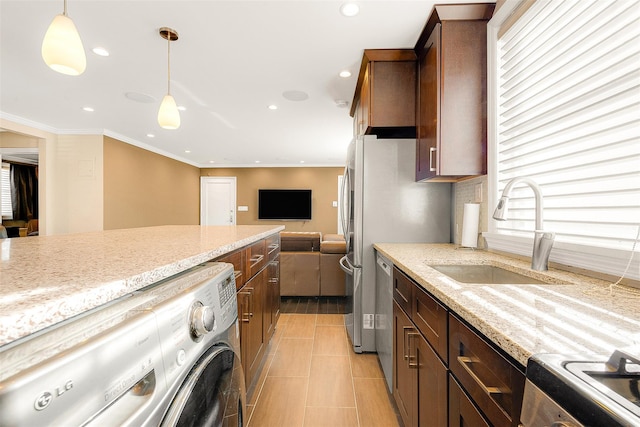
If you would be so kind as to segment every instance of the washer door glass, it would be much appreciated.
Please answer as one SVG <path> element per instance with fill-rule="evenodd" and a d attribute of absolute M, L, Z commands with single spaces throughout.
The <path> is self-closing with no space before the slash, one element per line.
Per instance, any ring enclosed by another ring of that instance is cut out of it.
<path fill-rule="evenodd" d="M 213 427 L 226 426 L 243 426 L 244 390 L 244 381 L 238 356 L 229 347 L 214 346 L 202 357 L 192 369 L 177 394 L 163 421 L 162 425 L 183 427 L 194 426 L 209 426 Z"/>

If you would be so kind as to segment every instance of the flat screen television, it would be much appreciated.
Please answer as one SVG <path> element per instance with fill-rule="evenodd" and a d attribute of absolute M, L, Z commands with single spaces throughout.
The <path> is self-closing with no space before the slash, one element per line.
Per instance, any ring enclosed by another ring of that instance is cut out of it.
<path fill-rule="evenodd" d="M 263 220 L 311 220 L 312 210 L 312 191 L 309 189 L 258 189 L 258 219 Z"/>

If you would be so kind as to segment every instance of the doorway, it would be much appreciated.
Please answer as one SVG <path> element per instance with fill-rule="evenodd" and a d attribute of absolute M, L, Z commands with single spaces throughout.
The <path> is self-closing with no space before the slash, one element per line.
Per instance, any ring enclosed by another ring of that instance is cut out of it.
<path fill-rule="evenodd" d="M 201 212 L 200 225 L 236 225 L 236 177 L 201 177 Z"/>

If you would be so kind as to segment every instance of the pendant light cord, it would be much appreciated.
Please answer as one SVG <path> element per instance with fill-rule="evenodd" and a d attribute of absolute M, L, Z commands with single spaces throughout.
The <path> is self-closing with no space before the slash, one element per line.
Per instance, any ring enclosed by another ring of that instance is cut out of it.
<path fill-rule="evenodd" d="M 66 16 L 67 16 L 67 0 L 64 0 L 64 4 L 63 15 Z"/>
<path fill-rule="evenodd" d="M 170 51 L 171 35 L 169 34 L 167 38 L 168 44 L 168 85 L 167 94 L 170 95 L 170 77 L 171 73 L 170 68 Z"/>

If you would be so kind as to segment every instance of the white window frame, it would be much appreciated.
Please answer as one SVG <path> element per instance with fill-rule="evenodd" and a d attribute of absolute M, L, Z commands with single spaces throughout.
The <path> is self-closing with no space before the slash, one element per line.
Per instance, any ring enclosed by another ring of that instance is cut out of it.
<path fill-rule="evenodd" d="M 498 34 L 501 27 L 519 7 L 535 0 L 506 0 L 496 12 L 488 24 L 487 31 L 487 68 L 488 145 L 487 149 L 488 161 L 488 193 L 487 198 L 489 217 L 488 231 L 482 234 L 487 239 L 488 249 L 530 257 L 532 252 L 533 242 L 533 236 L 529 238 L 502 234 L 497 231 L 496 221 L 491 216 L 499 198 L 497 178 L 498 106 Z M 640 244 L 636 245 L 636 252 L 629 266 L 629 261 L 633 251 L 593 247 L 562 242 L 555 242 L 550 257 L 550 261 L 573 269 L 597 272 L 617 277 L 622 275 L 628 267 L 625 277 L 635 280 L 640 280 L 640 256 L 637 252 L 640 248 Z"/>

